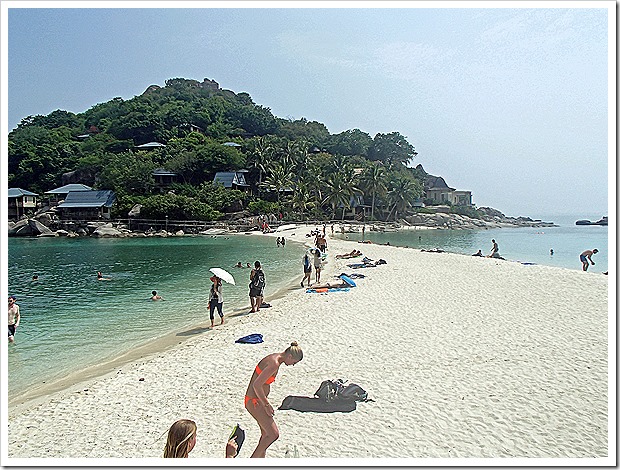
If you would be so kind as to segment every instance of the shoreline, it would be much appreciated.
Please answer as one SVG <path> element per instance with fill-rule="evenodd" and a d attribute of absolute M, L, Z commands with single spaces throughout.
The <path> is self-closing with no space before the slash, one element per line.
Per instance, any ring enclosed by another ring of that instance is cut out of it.
<path fill-rule="evenodd" d="M 263 312 L 231 318 L 216 335 L 201 335 L 125 365 L 117 371 L 9 410 L 9 457 L 78 457 L 89 451 L 93 457 L 160 457 L 164 440 L 159 437 L 171 423 L 183 416 L 195 420 L 199 427 L 199 442 L 189 458 L 206 459 L 222 456 L 225 439 L 236 421 L 247 431 L 247 440 L 240 457 L 247 457 L 258 438 L 258 426 L 243 408 L 243 392 L 256 361 L 298 339 L 307 357 L 296 367 L 282 367 L 269 398 L 275 409 L 286 395 L 311 395 L 323 379 L 346 378 L 364 387 L 376 402 L 360 403 L 355 412 L 326 414 L 275 411 L 282 437 L 268 450 L 267 457 L 280 457 L 295 445 L 303 458 L 343 457 L 348 458 L 412 457 L 416 458 L 501 457 L 605 458 L 610 454 L 607 445 L 608 320 L 607 277 L 547 266 L 531 266 L 447 253 L 432 253 L 330 238 L 328 230 L 328 262 L 322 274 L 322 282 L 341 272 L 365 274 L 350 291 L 310 296 L 302 288 L 292 288 Z M 346 266 L 362 258 L 338 260 L 334 256 L 356 248 L 372 259 L 386 259 L 388 264 L 355 271 Z M 263 332 L 266 342 L 256 345 L 233 344 L 236 338 L 253 332 Z M 304 233 L 315 226 L 297 227 L 294 237 L 286 232 L 269 234 L 305 243 Z M 588 309 L 583 312 L 579 300 L 588 295 Z M 369 424 L 378 430 L 369 434 Z"/>
<path fill-rule="evenodd" d="M 9 411 L 20 410 L 45 401 L 47 397 L 59 393 L 71 393 L 91 381 L 108 377 L 118 369 L 135 362 L 150 359 L 158 354 L 165 352 L 184 342 L 200 339 L 203 334 L 212 330 L 209 324 L 210 319 L 206 318 L 200 322 L 187 325 L 182 330 L 149 339 L 127 351 L 63 376 L 17 391 L 14 397 L 8 399 Z M 241 316 L 245 317 L 250 315 L 249 311 L 251 307 L 248 299 L 247 304 L 234 307 L 224 315 L 226 321 L 224 327 Z M 270 295 L 264 298 L 264 302 L 275 301 L 283 298 L 289 293 L 296 290 L 297 282 L 292 281 L 279 288 Z M 289 240 L 300 247 L 308 245 L 300 240 Z M 277 235 L 272 233 L 265 234 L 256 232 L 251 235 Z M 241 233 L 233 235 L 245 235 Z"/>

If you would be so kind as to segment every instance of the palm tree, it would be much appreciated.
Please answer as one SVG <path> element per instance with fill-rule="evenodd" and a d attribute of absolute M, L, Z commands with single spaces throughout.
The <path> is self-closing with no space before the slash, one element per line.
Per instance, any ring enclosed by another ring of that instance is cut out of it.
<path fill-rule="evenodd" d="M 301 212 L 301 221 L 305 220 L 305 213 L 315 207 L 315 203 L 312 199 L 311 195 L 310 190 L 307 185 L 299 181 L 294 187 L 294 191 L 293 196 L 291 202 L 292 210 Z"/>
<path fill-rule="evenodd" d="M 332 206 L 332 220 L 335 216 L 336 208 L 342 206 L 342 220 L 344 220 L 346 209 L 351 207 L 352 197 L 363 193 L 356 185 L 354 172 L 349 168 L 345 167 L 343 171 L 336 172 L 329 175 L 326 182 L 327 195 L 323 202 L 328 203 Z"/>
<path fill-rule="evenodd" d="M 386 174 L 385 170 L 381 164 L 377 162 L 373 162 L 366 168 L 362 174 L 361 181 L 361 186 L 364 191 L 372 195 L 371 212 L 371 220 L 374 220 L 374 212 L 376 199 L 376 195 L 380 195 L 385 193 L 387 189 L 386 182 Z"/>
<path fill-rule="evenodd" d="M 392 211 L 394 211 L 394 219 L 396 222 L 399 211 L 403 212 L 412 206 L 413 201 L 423 193 L 420 185 L 417 181 L 397 174 L 394 179 L 390 183 L 390 188 L 387 194 L 388 203 L 392 206 L 387 218 L 391 215 Z"/>
<path fill-rule="evenodd" d="M 280 203 L 280 195 L 283 190 L 293 188 L 293 173 L 289 167 L 278 162 L 270 166 L 269 173 L 262 184 L 262 187 L 270 191 L 276 191 L 277 202 Z"/>
<path fill-rule="evenodd" d="M 259 171 L 259 187 L 262 183 L 262 177 L 263 173 L 266 173 L 268 164 L 274 149 L 273 147 L 264 136 L 257 137 L 255 145 L 250 157 L 253 167 Z"/>

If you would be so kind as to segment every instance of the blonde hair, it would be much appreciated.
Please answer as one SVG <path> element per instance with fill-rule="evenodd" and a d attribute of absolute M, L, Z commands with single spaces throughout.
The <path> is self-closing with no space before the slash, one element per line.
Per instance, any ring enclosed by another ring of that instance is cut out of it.
<path fill-rule="evenodd" d="M 296 361 L 301 361 L 303 358 L 303 352 L 296 341 L 292 341 L 290 345 L 284 352 L 286 354 L 290 354 L 292 358 Z"/>
<path fill-rule="evenodd" d="M 191 442 L 191 438 L 196 436 L 197 427 L 194 421 L 187 419 L 181 419 L 172 424 L 168 432 L 168 436 L 164 452 L 164 458 L 187 458 L 190 451 L 189 444 Z"/>

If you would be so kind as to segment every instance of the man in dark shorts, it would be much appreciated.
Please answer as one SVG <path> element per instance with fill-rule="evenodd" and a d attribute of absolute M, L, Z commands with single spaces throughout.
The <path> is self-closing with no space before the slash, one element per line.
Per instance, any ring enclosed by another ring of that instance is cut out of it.
<path fill-rule="evenodd" d="M 582 267 L 583 271 L 587 271 L 589 266 L 588 259 L 590 263 L 590 264 L 595 265 L 595 264 L 592 260 L 591 256 L 594 254 L 598 253 L 598 252 L 597 248 L 593 250 L 586 250 L 580 254 L 580 260 L 582 263 Z"/>
<path fill-rule="evenodd" d="M 265 277 L 260 262 L 256 261 L 250 275 L 250 280 L 249 289 L 250 287 L 249 295 L 251 302 L 251 313 L 259 311 L 263 301 L 265 282 Z"/>

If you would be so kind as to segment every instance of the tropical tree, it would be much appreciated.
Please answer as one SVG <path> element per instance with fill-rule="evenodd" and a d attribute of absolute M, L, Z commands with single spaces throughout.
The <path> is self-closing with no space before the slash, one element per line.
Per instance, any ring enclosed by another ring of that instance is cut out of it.
<path fill-rule="evenodd" d="M 371 206 L 371 220 L 374 220 L 374 214 L 376 199 L 376 195 L 383 195 L 387 189 L 386 183 L 387 183 L 385 168 L 378 162 L 371 162 L 364 170 L 361 176 L 360 186 L 367 193 L 371 194 L 372 199 Z"/>
<path fill-rule="evenodd" d="M 262 184 L 263 188 L 269 191 L 275 191 L 278 205 L 280 202 L 281 193 L 285 190 L 293 188 L 293 173 L 290 168 L 290 167 L 284 164 L 278 162 L 270 166 L 269 173 Z"/>
<path fill-rule="evenodd" d="M 412 161 L 417 154 L 414 147 L 408 142 L 404 136 L 397 132 L 393 132 L 388 134 L 384 134 L 378 133 L 374 138 L 373 143 L 368 152 L 368 157 L 372 160 L 382 161 L 391 168 L 394 164 L 399 163 L 406 165 Z"/>
<path fill-rule="evenodd" d="M 352 171 L 346 171 L 346 167 L 345 170 L 332 173 L 328 176 L 325 184 L 326 188 L 326 196 L 323 202 L 332 206 L 332 219 L 335 219 L 336 207 L 342 207 L 342 219 L 343 221 L 346 209 L 351 207 L 351 202 L 353 197 L 362 193 L 355 183 L 355 177 Z"/>
<path fill-rule="evenodd" d="M 392 207 L 391 208 L 387 218 L 388 220 L 393 211 L 394 214 L 394 219 L 396 222 L 399 212 L 405 212 L 408 208 L 412 207 L 413 201 L 422 194 L 422 188 L 418 181 L 402 175 L 396 174 L 389 184 L 389 189 L 387 193 L 388 204 Z"/>
<path fill-rule="evenodd" d="M 291 205 L 293 211 L 298 211 L 301 215 L 301 221 L 305 220 L 305 215 L 307 211 L 310 211 L 317 206 L 316 205 L 312 198 L 311 192 L 307 185 L 303 183 L 297 183 L 294 187 L 293 198 L 292 196 Z"/>
<path fill-rule="evenodd" d="M 259 182 L 258 180 L 259 187 L 262 183 L 262 176 L 266 171 L 268 163 L 272 155 L 274 148 L 267 138 L 263 136 L 255 138 L 254 147 L 250 153 L 249 157 L 249 161 L 253 167 L 259 171 Z"/>

